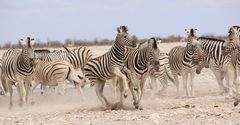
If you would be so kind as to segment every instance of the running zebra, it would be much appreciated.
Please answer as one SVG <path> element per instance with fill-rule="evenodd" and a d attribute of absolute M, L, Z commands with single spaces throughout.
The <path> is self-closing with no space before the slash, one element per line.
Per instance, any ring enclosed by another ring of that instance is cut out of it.
<path fill-rule="evenodd" d="M 150 69 L 150 80 L 151 86 L 153 90 L 152 89 L 152 93 L 150 97 L 152 98 L 158 91 L 162 94 L 163 93 L 165 92 L 168 85 L 168 80 L 169 80 L 173 83 L 174 83 L 174 79 L 172 74 L 171 71 L 169 61 L 169 55 L 166 53 L 160 53 L 159 59 L 160 67 L 158 71 L 155 71 L 154 68 Z M 162 87 L 159 91 L 159 87 L 159 86 L 156 80 L 157 80 L 161 83 Z"/>
<path fill-rule="evenodd" d="M 194 55 L 193 60 L 196 60 L 197 58 L 197 61 L 193 61 L 193 62 L 195 65 L 198 61 L 201 68 L 198 67 L 198 70 L 207 65 L 211 69 L 215 76 L 217 80 L 219 86 L 220 92 L 220 94 L 222 94 L 226 93 L 231 94 L 231 89 L 227 87 L 223 84 L 223 80 L 225 77 L 226 83 L 226 85 L 229 86 L 230 84 L 230 78 L 229 76 L 232 71 L 234 71 L 234 66 L 231 60 L 231 58 L 230 54 L 224 54 L 224 51 L 222 50 L 224 47 L 225 41 L 223 40 L 216 39 L 212 38 L 200 37 L 196 40 L 198 40 L 201 47 L 202 51 L 198 51 L 199 54 L 196 58 Z M 234 73 L 234 77 L 236 77 L 236 73 Z M 200 71 L 196 71 L 199 72 L 200 74 Z M 196 50 L 195 54 L 197 52 Z"/>
<path fill-rule="evenodd" d="M 13 105 L 12 100 L 13 89 L 12 86 L 14 84 L 17 86 L 19 95 L 20 102 L 19 105 L 21 106 L 25 103 L 27 102 L 29 92 L 32 79 L 31 76 L 33 72 L 34 60 L 34 50 L 33 52 L 34 39 L 32 39 L 29 37 L 28 36 L 27 41 L 24 41 L 22 38 L 19 42 L 22 49 L 21 51 L 17 51 L 12 49 L 7 50 L 3 55 L 2 60 L 2 74 L 4 78 L 6 81 L 6 85 L 8 85 L 8 89 L 10 93 L 10 101 L 9 108 L 11 109 Z"/>
<path fill-rule="evenodd" d="M 190 29 L 190 31 L 185 30 L 188 36 L 186 39 L 187 43 L 187 44 L 185 47 L 181 46 L 177 46 L 171 49 L 169 53 L 169 58 L 170 68 L 174 77 L 174 81 L 177 88 L 177 95 L 178 99 L 180 97 L 179 90 L 179 84 L 178 75 L 182 75 L 183 79 L 183 86 L 185 90 L 186 96 L 189 97 L 189 93 L 187 84 L 188 74 L 190 74 L 190 86 L 191 90 L 190 92 L 190 96 L 194 96 L 193 83 L 194 76 L 195 66 L 196 65 L 192 64 L 192 57 L 194 53 L 194 50 L 198 48 L 198 43 L 197 38 L 195 34 L 196 33 L 196 29 Z"/>
<path fill-rule="evenodd" d="M 136 109 L 142 109 L 141 100 L 143 92 L 143 88 L 145 84 L 146 79 L 149 75 L 149 71 L 150 69 L 154 68 L 154 70 L 158 71 L 160 66 L 159 62 L 159 58 L 160 50 L 158 49 L 157 42 L 156 38 L 152 37 L 146 42 L 141 45 L 138 49 L 128 48 L 126 46 L 125 57 L 126 68 L 129 69 L 132 74 L 136 75 L 137 79 L 141 81 L 138 82 L 141 84 L 135 83 L 130 78 L 129 83 L 129 87 L 133 96 L 134 103 L 133 101 L 133 103 Z M 134 90 L 134 85 L 137 85 L 137 96 Z M 151 66 L 152 68 L 148 68 Z"/>
<path fill-rule="evenodd" d="M 90 79 L 91 84 L 94 84 L 96 93 L 99 99 L 106 108 L 112 108 L 106 98 L 103 94 L 103 90 L 105 85 L 106 80 L 111 79 L 116 76 L 120 78 L 124 87 L 123 97 L 127 97 L 127 92 L 129 89 L 127 83 L 127 79 L 125 75 L 121 72 L 124 66 L 124 60 L 125 46 L 135 47 L 137 45 L 136 44 L 133 37 L 127 32 L 127 27 L 125 26 L 120 26 L 117 30 L 117 35 L 111 49 L 107 52 L 101 56 L 94 58 L 87 62 L 87 63 L 84 68 L 84 73 L 86 78 Z"/>
<path fill-rule="evenodd" d="M 81 86 L 83 83 L 82 77 L 78 77 L 74 68 L 71 63 L 70 63 L 67 61 L 38 61 L 35 67 L 35 70 L 33 75 L 34 81 L 33 88 L 32 86 L 32 91 L 34 90 L 36 86 L 40 84 L 43 85 L 54 86 L 58 86 L 58 90 L 59 94 L 64 94 L 64 89 L 65 81 L 67 80 L 73 83 L 80 84 L 78 85 Z M 78 87 L 78 89 L 83 99 L 85 99 L 85 98 L 80 87 Z"/>

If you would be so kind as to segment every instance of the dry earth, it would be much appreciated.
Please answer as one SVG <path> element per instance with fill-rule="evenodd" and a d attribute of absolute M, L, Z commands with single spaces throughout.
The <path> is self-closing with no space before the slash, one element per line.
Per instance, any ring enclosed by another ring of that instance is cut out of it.
<path fill-rule="evenodd" d="M 61 96 L 53 93 L 46 96 L 41 96 L 38 88 L 34 93 L 35 105 L 27 105 L 22 108 L 18 107 L 18 96 L 15 89 L 14 94 L 14 106 L 12 110 L 8 110 L 9 99 L 9 95 L 3 96 L 0 97 L 0 125 L 55 125 L 75 125 L 79 124 L 88 125 L 118 125 L 122 124 L 127 125 L 141 124 L 145 125 L 156 124 L 177 124 L 192 125 L 209 124 L 207 125 L 216 124 L 230 124 L 235 125 L 240 124 L 240 106 L 234 107 L 233 104 L 233 99 L 228 99 L 224 96 L 220 96 L 218 92 L 218 86 L 215 78 L 212 72 L 208 69 L 204 69 L 201 75 L 196 75 L 195 80 L 195 98 L 186 98 L 176 99 L 176 91 L 175 87 L 171 82 L 166 95 L 162 96 L 157 94 L 153 100 L 149 98 L 151 91 L 150 89 L 145 89 L 143 99 L 143 106 L 144 110 L 135 110 L 132 104 L 131 95 L 125 100 L 123 109 L 116 110 L 112 111 L 103 109 L 101 104 L 97 98 L 94 89 L 89 87 L 84 88 L 84 93 L 87 98 L 84 102 L 81 97 L 73 87 L 71 84 L 66 87 L 66 94 Z M 89 47 L 93 52 L 93 54 L 97 56 L 109 50 L 110 46 L 99 46 L 97 47 Z M 185 45 L 185 43 L 178 42 L 178 43 L 161 44 L 161 52 L 168 52 L 173 47 L 179 45 Z M 111 102 L 116 102 L 113 96 L 113 93 L 108 84 L 105 88 L 104 93 Z M 0 51 L 1 56 L 5 50 Z M 181 93 L 182 92 L 182 85 L 181 88 Z"/>

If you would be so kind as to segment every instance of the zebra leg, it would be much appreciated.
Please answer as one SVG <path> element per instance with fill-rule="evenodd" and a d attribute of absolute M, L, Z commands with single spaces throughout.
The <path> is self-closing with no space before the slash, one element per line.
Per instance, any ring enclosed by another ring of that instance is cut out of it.
<path fill-rule="evenodd" d="M 112 83 L 110 83 L 111 85 L 109 86 L 112 86 L 113 91 L 115 100 L 117 100 L 117 86 L 119 83 L 118 84 L 118 80 L 119 82 L 118 77 L 113 77 L 112 79 Z M 122 93 L 121 90 L 120 92 Z M 120 84 L 122 84 L 121 82 Z"/>
<path fill-rule="evenodd" d="M 32 79 L 33 78 L 30 77 L 26 78 L 25 84 L 24 84 L 26 92 L 26 103 L 28 103 L 28 98 L 29 94 L 31 96 L 32 93 L 31 93 Z"/>
<path fill-rule="evenodd" d="M 160 83 L 162 84 L 162 88 L 159 90 L 160 94 L 161 95 L 165 94 L 168 95 L 166 92 L 166 90 L 168 86 L 168 81 L 165 75 L 164 74 L 160 80 L 159 78 Z"/>
<path fill-rule="evenodd" d="M 129 84 L 129 86 L 131 93 L 133 97 L 134 103 L 133 101 L 133 105 L 135 106 L 136 109 L 138 106 L 138 99 L 136 93 L 136 91 L 134 89 L 135 86 L 133 84 L 131 80 L 128 84 Z M 138 90 L 137 92 L 139 92 Z"/>
<path fill-rule="evenodd" d="M 40 84 L 34 80 L 32 82 L 32 86 L 30 92 L 31 90 L 31 95 L 30 100 L 31 98 L 31 104 L 34 104 L 35 103 L 33 99 L 33 92 L 35 88 Z"/>
<path fill-rule="evenodd" d="M 5 95 L 5 92 L 2 84 L 2 80 L 0 80 L 0 92 L 1 90 L 0 94 L 2 95 Z"/>
<path fill-rule="evenodd" d="M 138 105 L 137 109 L 138 109 L 142 110 L 142 108 L 143 110 L 141 101 L 143 92 L 144 85 L 146 81 L 148 74 L 149 73 L 145 73 L 141 78 L 140 84 L 140 88 L 141 92 L 140 90 L 138 100 Z"/>
<path fill-rule="evenodd" d="M 76 87 L 80 94 L 84 102 L 85 99 L 86 101 L 86 98 L 83 93 L 82 89 L 79 82 L 78 84 L 77 82 Z"/>
<path fill-rule="evenodd" d="M 185 91 L 186 97 L 189 97 L 188 88 L 187 82 L 188 76 L 188 74 L 187 73 L 183 73 L 182 75 L 183 81 L 183 88 Z"/>
<path fill-rule="evenodd" d="M 148 76 L 150 77 L 150 81 L 152 85 L 152 92 L 150 98 L 150 99 L 154 99 L 153 98 L 156 94 L 158 91 L 158 86 L 156 81 L 156 77 L 152 75 Z"/>
<path fill-rule="evenodd" d="M 64 90 L 64 84 L 65 86 L 64 82 L 58 82 L 58 93 L 59 95 L 63 95 L 65 93 Z"/>
<path fill-rule="evenodd" d="M 123 93 L 124 97 L 126 98 L 128 96 L 128 92 L 129 88 L 128 89 L 127 79 L 125 75 L 116 67 L 113 69 L 113 73 L 117 76 L 122 79 L 122 83 L 124 88 Z"/>
<path fill-rule="evenodd" d="M 98 97 L 98 98 L 104 106 L 105 108 L 109 108 L 110 105 L 106 98 L 105 96 L 104 98 L 103 91 L 105 85 L 105 81 L 100 81 L 100 80 L 96 82 L 95 86 L 95 90 Z"/>
<path fill-rule="evenodd" d="M 6 80 L 6 85 L 8 85 L 8 86 L 10 97 L 9 109 L 12 109 L 13 104 L 12 99 L 13 90 L 12 86 L 12 82 L 11 82 L 8 80 Z"/>
<path fill-rule="evenodd" d="M 216 70 L 214 73 L 217 80 L 220 92 L 221 95 L 225 94 L 224 93 L 223 79 L 223 77 L 221 77 L 221 73 L 220 72 L 216 72 Z"/>
<path fill-rule="evenodd" d="M 234 70 L 234 75 L 233 84 L 235 89 L 234 94 L 237 95 L 239 94 L 239 85 L 237 81 L 237 69 Z"/>
<path fill-rule="evenodd" d="M 194 82 L 193 82 L 195 75 L 192 71 L 190 74 L 190 96 L 193 97 L 194 97 Z"/>
<path fill-rule="evenodd" d="M 174 76 L 174 82 L 176 86 L 177 92 L 177 98 L 180 98 L 179 85 L 179 80 L 177 74 L 172 76 Z"/>
<path fill-rule="evenodd" d="M 19 106 L 22 107 L 24 103 L 25 105 L 26 102 L 26 91 L 24 86 L 24 82 L 23 81 L 19 81 L 17 84 L 18 92 L 20 101 Z"/>

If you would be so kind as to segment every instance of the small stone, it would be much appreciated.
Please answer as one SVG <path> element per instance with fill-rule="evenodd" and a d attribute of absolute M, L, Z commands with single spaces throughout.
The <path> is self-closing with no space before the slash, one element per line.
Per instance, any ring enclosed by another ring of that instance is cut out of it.
<path fill-rule="evenodd" d="M 187 108 L 190 108 L 190 105 L 186 105 L 183 107 Z"/>

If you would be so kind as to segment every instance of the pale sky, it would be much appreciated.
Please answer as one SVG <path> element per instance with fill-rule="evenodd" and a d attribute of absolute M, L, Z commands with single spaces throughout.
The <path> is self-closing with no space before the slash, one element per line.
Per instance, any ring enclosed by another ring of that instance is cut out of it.
<path fill-rule="evenodd" d="M 166 37 L 173 34 L 178 35 L 185 36 L 185 32 L 184 29 L 197 28 L 199 36 L 204 34 L 227 35 L 227 32 L 230 26 L 235 25 L 240 25 L 240 0 L 0 0 L 0 44 L 12 41 L 15 43 L 20 39 L 28 36 L 45 41 L 48 39 L 53 40 L 58 40 L 63 41 L 68 38 L 73 39 L 87 39 L 91 40 L 95 38 L 101 39 L 104 38 L 114 39 L 116 34 L 116 27 L 123 25 L 127 25 L 130 33 L 137 36 L 139 38 L 148 38 L 154 36 Z"/>

